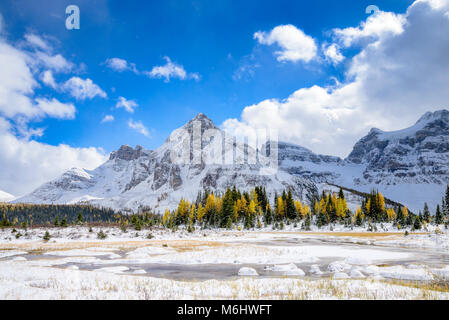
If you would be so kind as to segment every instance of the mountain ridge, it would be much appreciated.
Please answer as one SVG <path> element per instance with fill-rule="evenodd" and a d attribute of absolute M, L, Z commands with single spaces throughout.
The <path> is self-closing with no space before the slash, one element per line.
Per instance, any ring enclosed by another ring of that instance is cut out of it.
<path fill-rule="evenodd" d="M 195 138 L 195 134 L 206 134 L 210 131 L 223 133 L 205 114 L 201 113 L 181 127 L 175 130 L 157 150 L 146 150 L 141 146 L 132 147 L 124 145 L 110 154 L 109 161 L 94 170 L 70 169 L 59 178 L 42 186 L 29 195 L 14 201 L 78 203 L 85 201 L 96 205 L 109 206 L 113 208 L 134 210 L 143 205 L 161 209 L 172 208 L 181 197 L 194 199 L 200 189 L 209 189 L 219 192 L 236 184 L 241 188 L 267 185 L 270 196 L 283 188 L 298 189 L 296 196 L 302 199 L 336 185 L 366 193 L 374 189 L 381 191 L 392 200 L 405 204 L 417 212 L 427 201 L 432 208 L 441 201 L 440 196 L 449 180 L 449 110 L 425 113 L 413 126 L 400 130 L 388 132 L 373 128 L 355 144 L 351 153 L 344 160 L 338 157 L 317 154 L 306 148 L 292 143 L 278 142 L 277 146 L 279 170 L 274 177 L 259 175 L 260 165 L 244 163 L 251 157 L 263 158 L 259 151 L 226 135 L 220 138 L 212 137 L 210 141 Z M 222 150 L 229 151 L 234 147 L 234 161 L 238 163 L 228 166 L 214 163 Z M 173 154 L 183 150 L 189 153 L 189 163 L 180 165 L 172 161 Z M 196 143 L 201 148 L 197 153 L 192 146 Z M 263 146 L 271 148 L 271 141 Z"/>

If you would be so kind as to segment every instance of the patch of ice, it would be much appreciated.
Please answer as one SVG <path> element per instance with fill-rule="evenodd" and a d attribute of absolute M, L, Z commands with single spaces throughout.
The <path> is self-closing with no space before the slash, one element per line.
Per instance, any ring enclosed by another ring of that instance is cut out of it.
<path fill-rule="evenodd" d="M 362 257 L 352 256 L 345 259 L 345 262 L 352 265 L 368 265 L 372 263 L 372 261 L 366 257 Z"/>
<path fill-rule="evenodd" d="M 124 266 L 118 266 L 116 267 L 107 267 L 94 270 L 94 271 L 98 272 L 115 273 L 121 273 L 125 272 L 129 270 L 129 268 Z"/>
<path fill-rule="evenodd" d="M 137 269 L 139 270 L 134 270 L 133 273 L 136 274 L 146 274 L 147 272 L 146 271 L 142 269 Z"/>
<path fill-rule="evenodd" d="M 274 272 L 279 272 L 283 274 L 283 275 L 298 276 L 303 276 L 305 275 L 304 271 L 299 268 L 294 264 L 290 264 L 286 265 L 278 265 L 274 266 L 271 270 Z"/>
<path fill-rule="evenodd" d="M 362 272 L 357 269 L 352 269 L 350 273 L 350 277 L 353 278 L 365 278 L 365 277 L 362 273 Z"/>
<path fill-rule="evenodd" d="M 11 260 L 13 261 L 19 262 L 22 261 L 26 261 L 28 260 L 24 257 L 16 257 Z"/>
<path fill-rule="evenodd" d="M 70 265 L 72 266 L 69 266 L 65 269 L 70 270 L 79 270 L 79 267 L 74 265 Z"/>
<path fill-rule="evenodd" d="M 244 267 L 240 269 L 238 273 L 239 276 L 258 276 L 258 274 L 256 270 L 252 268 L 250 268 Z"/>
<path fill-rule="evenodd" d="M 379 273 L 379 267 L 372 265 L 371 266 L 367 266 L 362 269 L 363 273 L 370 275 L 378 275 Z"/>
<path fill-rule="evenodd" d="M 319 265 L 312 265 L 310 269 L 310 271 L 312 274 L 319 275 L 323 274 L 323 273 L 320 269 Z"/>
<path fill-rule="evenodd" d="M 111 254 L 112 253 L 107 250 L 100 251 L 93 248 L 88 248 L 90 249 L 75 249 L 71 250 L 53 251 L 45 252 L 44 255 L 60 256 L 67 257 L 81 257 L 102 256 L 110 256 Z"/>
<path fill-rule="evenodd" d="M 4 250 L 0 251 L 0 258 L 4 258 L 13 256 L 18 255 L 28 254 L 27 253 L 27 252 L 15 250 Z"/>
<path fill-rule="evenodd" d="M 329 272 L 334 273 L 336 273 L 343 272 L 343 271 L 351 269 L 351 266 L 348 264 L 344 262 L 340 261 L 336 261 L 329 264 L 328 268 Z"/>

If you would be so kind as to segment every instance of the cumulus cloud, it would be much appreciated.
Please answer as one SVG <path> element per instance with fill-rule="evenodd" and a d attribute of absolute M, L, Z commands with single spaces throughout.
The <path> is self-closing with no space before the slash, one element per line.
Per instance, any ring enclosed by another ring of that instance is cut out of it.
<path fill-rule="evenodd" d="M 134 71 L 132 72 L 138 73 L 138 71 L 134 63 L 130 63 L 127 61 L 123 59 L 119 58 L 110 58 L 105 61 L 105 65 L 109 68 L 115 71 L 119 72 L 123 72 L 129 70 Z"/>
<path fill-rule="evenodd" d="M 149 138 L 150 138 L 150 134 L 149 131 L 144 124 L 140 121 L 133 121 L 131 118 L 128 122 L 128 126 L 132 129 L 136 131 Z"/>
<path fill-rule="evenodd" d="M 223 123 L 224 129 L 236 134 L 244 135 L 254 128 L 268 126 L 279 131 L 280 139 L 308 147 L 316 152 L 344 156 L 350 152 L 355 142 L 368 132 L 371 127 L 378 127 L 384 130 L 398 130 L 414 124 L 420 116 L 426 112 L 444 108 L 449 109 L 449 91 L 446 86 L 449 81 L 449 40 L 445 30 L 449 30 L 449 1 L 423 0 L 415 2 L 397 21 L 403 21 L 400 28 L 389 28 L 390 31 L 372 32 L 362 31 L 363 36 L 349 36 L 347 44 L 362 44 L 357 39 L 371 40 L 363 44 L 359 52 L 349 62 L 345 80 L 334 87 L 325 87 L 315 86 L 299 89 L 284 100 L 275 99 L 267 100 L 245 108 L 242 113 L 240 120 L 230 119 Z M 364 31 L 369 24 L 376 25 L 387 17 L 393 17 L 393 13 L 386 15 L 381 13 L 370 17 L 356 29 Z"/>
<path fill-rule="evenodd" d="M 114 121 L 115 119 L 113 115 L 107 115 L 102 119 L 101 123 L 105 123 Z"/>
<path fill-rule="evenodd" d="M 334 43 L 330 45 L 323 45 L 322 48 L 324 54 L 327 60 L 331 62 L 332 64 L 336 65 L 342 62 L 345 58 L 341 52 L 339 46 Z"/>
<path fill-rule="evenodd" d="M 97 96 L 102 98 L 106 98 L 107 94 L 97 85 L 90 79 L 82 79 L 78 77 L 73 77 L 67 80 L 63 86 L 63 89 L 68 92 L 74 97 L 78 100 L 92 99 Z"/>
<path fill-rule="evenodd" d="M 124 108 L 127 112 L 132 113 L 134 113 L 135 108 L 139 107 L 138 106 L 138 105 L 135 101 L 131 100 L 127 100 L 127 99 L 123 97 L 119 97 L 118 101 L 116 105 L 116 108 Z"/>
<path fill-rule="evenodd" d="M 37 85 L 32 73 L 27 63 L 28 59 L 27 55 L 23 52 L 9 45 L 0 38 L 0 113 L 10 117 L 20 114 L 31 116 L 35 116 L 38 112 L 34 105 L 30 97 Z"/>
<path fill-rule="evenodd" d="M 56 178 L 66 170 L 73 167 L 79 167 L 88 169 L 92 169 L 105 162 L 107 158 L 102 150 L 97 148 L 75 148 L 62 144 L 57 146 L 53 146 L 26 139 L 18 138 L 12 132 L 12 125 L 6 120 L 0 117 L 0 152 L 0 187 L 1 189 L 18 196 L 31 192 L 42 184 Z"/>
<path fill-rule="evenodd" d="M 105 161 L 106 157 L 101 149 L 95 148 L 75 148 L 65 145 L 53 146 L 31 140 L 32 137 L 41 137 L 45 131 L 41 128 L 30 128 L 30 121 L 51 117 L 61 119 L 71 119 L 75 118 L 76 108 L 72 103 L 63 103 L 55 98 L 40 97 L 35 95 L 35 89 L 39 87 L 35 75 L 45 84 L 56 89 L 58 85 L 53 76 L 54 72 L 70 71 L 73 65 L 60 54 L 54 54 L 51 45 L 36 34 L 27 34 L 24 41 L 15 46 L 2 37 L 0 29 L 0 151 L 0 188 L 18 196 L 23 195 L 32 191 L 43 183 L 55 178 L 71 167 L 82 167 L 88 169 L 93 169 Z"/>
<path fill-rule="evenodd" d="M 296 62 L 300 61 L 309 62 L 317 56 L 317 46 L 314 39 L 306 34 L 301 30 L 292 25 L 281 25 L 276 27 L 269 32 L 265 32 L 259 31 L 254 34 L 254 38 L 261 44 L 266 45 L 271 45 L 275 44 L 282 49 L 274 53 L 277 55 L 277 60 L 283 62 L 287 61 Z"/>
<path fill-rule="evenodd" d="M 192 79 L 197 81 L 200 79 L 200 75 L 197 73 L 187 73 L 183 66 L 175 63 L 171 61 L 170 57 L 164 57 L 166 64 L 162 66 L 157 66 L 153 67 L 151 71 L 146 71 L 143 73 L 152 78 L 164 78 L 165 82 L 169 82 L 171 78 L 176 78 L 182 80 Z"/>
<path fill-rule="evenodd" d="M 372 15 L 358 26 L 341 29 L 337 28 L 332 31 L 336 37 L 344 46 L 348 47 L 355 44 L 359 44 L 373 41 L 388 35 L 398 35 L 404 32 L 404 28 L 405 20 L 404 16 L 389 12 L 380 11 L 376 14 Z"/>
<path fill-rule="evenodd" d="M 54 118 L 65 119 L 74 119 L 75 115 L 76 109 L 73 104 L 65 104 L 61 102 L 54 98 L 50 100 L 41 98 L 37 98 L 36 100 L 38 108 L 45 114 L 49 116 Z"/>

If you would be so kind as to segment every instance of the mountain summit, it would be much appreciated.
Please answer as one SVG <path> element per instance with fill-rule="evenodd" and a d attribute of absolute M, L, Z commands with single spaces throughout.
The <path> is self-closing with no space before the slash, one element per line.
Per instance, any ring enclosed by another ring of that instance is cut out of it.
<path fill-rule="evenodd" d="M 379 190 L 390 199 L 404 204 L 417 213 L 426 201 L 432 209 L 441 201 L 440 197 L 449 181 L 449 111 L 441 110 L 423 115 L 416 124 L 406 129 L 390 132 L 373 129 L 355 145 L 347 159 L 323 155 L 318 155 L 307 149 L 296 145 L 282 142 L 277 143 L 278 158 L 276 162 L 278 170 L 268 175 L 261 174 L 262 162 L 268 158 L 258 149 L 239 142 L 217 128 L 207 116 L 201 113 L 180 128 L 174 131 L 161 147 L 155 150 L 146 150 L 140 146 L 132 147 L 125 145 L 111 153 L 109 160 L 95 170 L 71 169 L 55 180 L 45 184 L 30 194 L 14 201 L 36 203 L 88 203 L 115 209 L 135 211 L 144 206 L 149 206 L 159 211 L 175 208 L 181 198 L 195 200 L 199 191 L 206 189 L 217 192 L 224 192 L 227 187 L 235 186 L 242 190 L 247 190 L 260 185 L 265 186 L 270 199 L 285 189 L 291 189 L 295 197 L 306 201 L 324 189 L 334 189 L 336 185 L 363 192 L 369 192 L 373 189 Z M 266 146 L 271 147 L 272 142 L 267 142 Z M 257 159 L 254 163 L 248 159 Z"/>
<path fill-rule="evenodd" d="M 181 198 L 195 200 L 199 192 L 206 189 L 216 192 L 224 192 L 226 188 L 235 186 L 242 190 L 248 190 L 261 185 L 265 186 L 270 198 L 286 189 L 290 189 L 296 198 L 306 200 L 317 194 L 318 190 L 313 182 L 280 170 L 270 175 L 261 175 L 261 166 L 259 162 L 249 163 L 249 157 L 260 160 L 263 156 L 250 146 L 240 143 L 217 128 L 208 117 L 200 113 L 193 119 L 172 133 L 162 146 L 155 150 L 146 150 L 140 146 L 133 148 L 127 145 L 121 146 L 118 150 L 111 153 L 108 161 L 93 171 L 74 168 L 68 171 L 56 180 L 46 183 L 30 194 L 15 202 L 68 204 L 85 203 L 121 210 L 137 211 L 140 207 L 151 207 L 160 213 L 165 209 L 174 209 Z M 178 162 L 178 155 L 187 153 L 188 157 L 180 158 L 186 162 Z M 231 155 L 231 162 L 224 164 L 222 160 Z"/>

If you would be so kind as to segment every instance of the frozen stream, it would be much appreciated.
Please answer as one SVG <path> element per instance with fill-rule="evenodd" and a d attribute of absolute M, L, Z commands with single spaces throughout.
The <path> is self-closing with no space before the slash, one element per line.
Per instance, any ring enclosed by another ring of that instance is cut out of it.
<path fill-rule="evenodd" d="M 39 254 L 14 251 L 0 251 L 0 262 L 11 260 L 22 261 L 30 265 L 78 270 L 84 270 L 122 274 L 131 274 L 142 277 L 151 277 L 185 281 L 228 280 L 239 278 L 238 271 L 245 267 L 255 270 L 260 278 L 275 278 L 284 277 L 318 279 L 324 277 L 347 276 L 351 278 L 380 277 L 407 280 L 430 280 L 431 270 L 444 270 L 438 274 L 446 275 L 445 267 L 449 264 L 449 250 L 439 248 L 412 248 L 400 245 L 374 244 L 369 241 L 357 241 L 324 236 L 302 237 L 278 237 L 274 236 L 248 241 L 227 241 L 219 242 L 215 245 L 199 245 L 180 248 L 169 244 L 163 245 L 152 245 L 124 250 L 117 248 L 106 248 L 100 247 L 59 251 L 47 251 Z"/>

